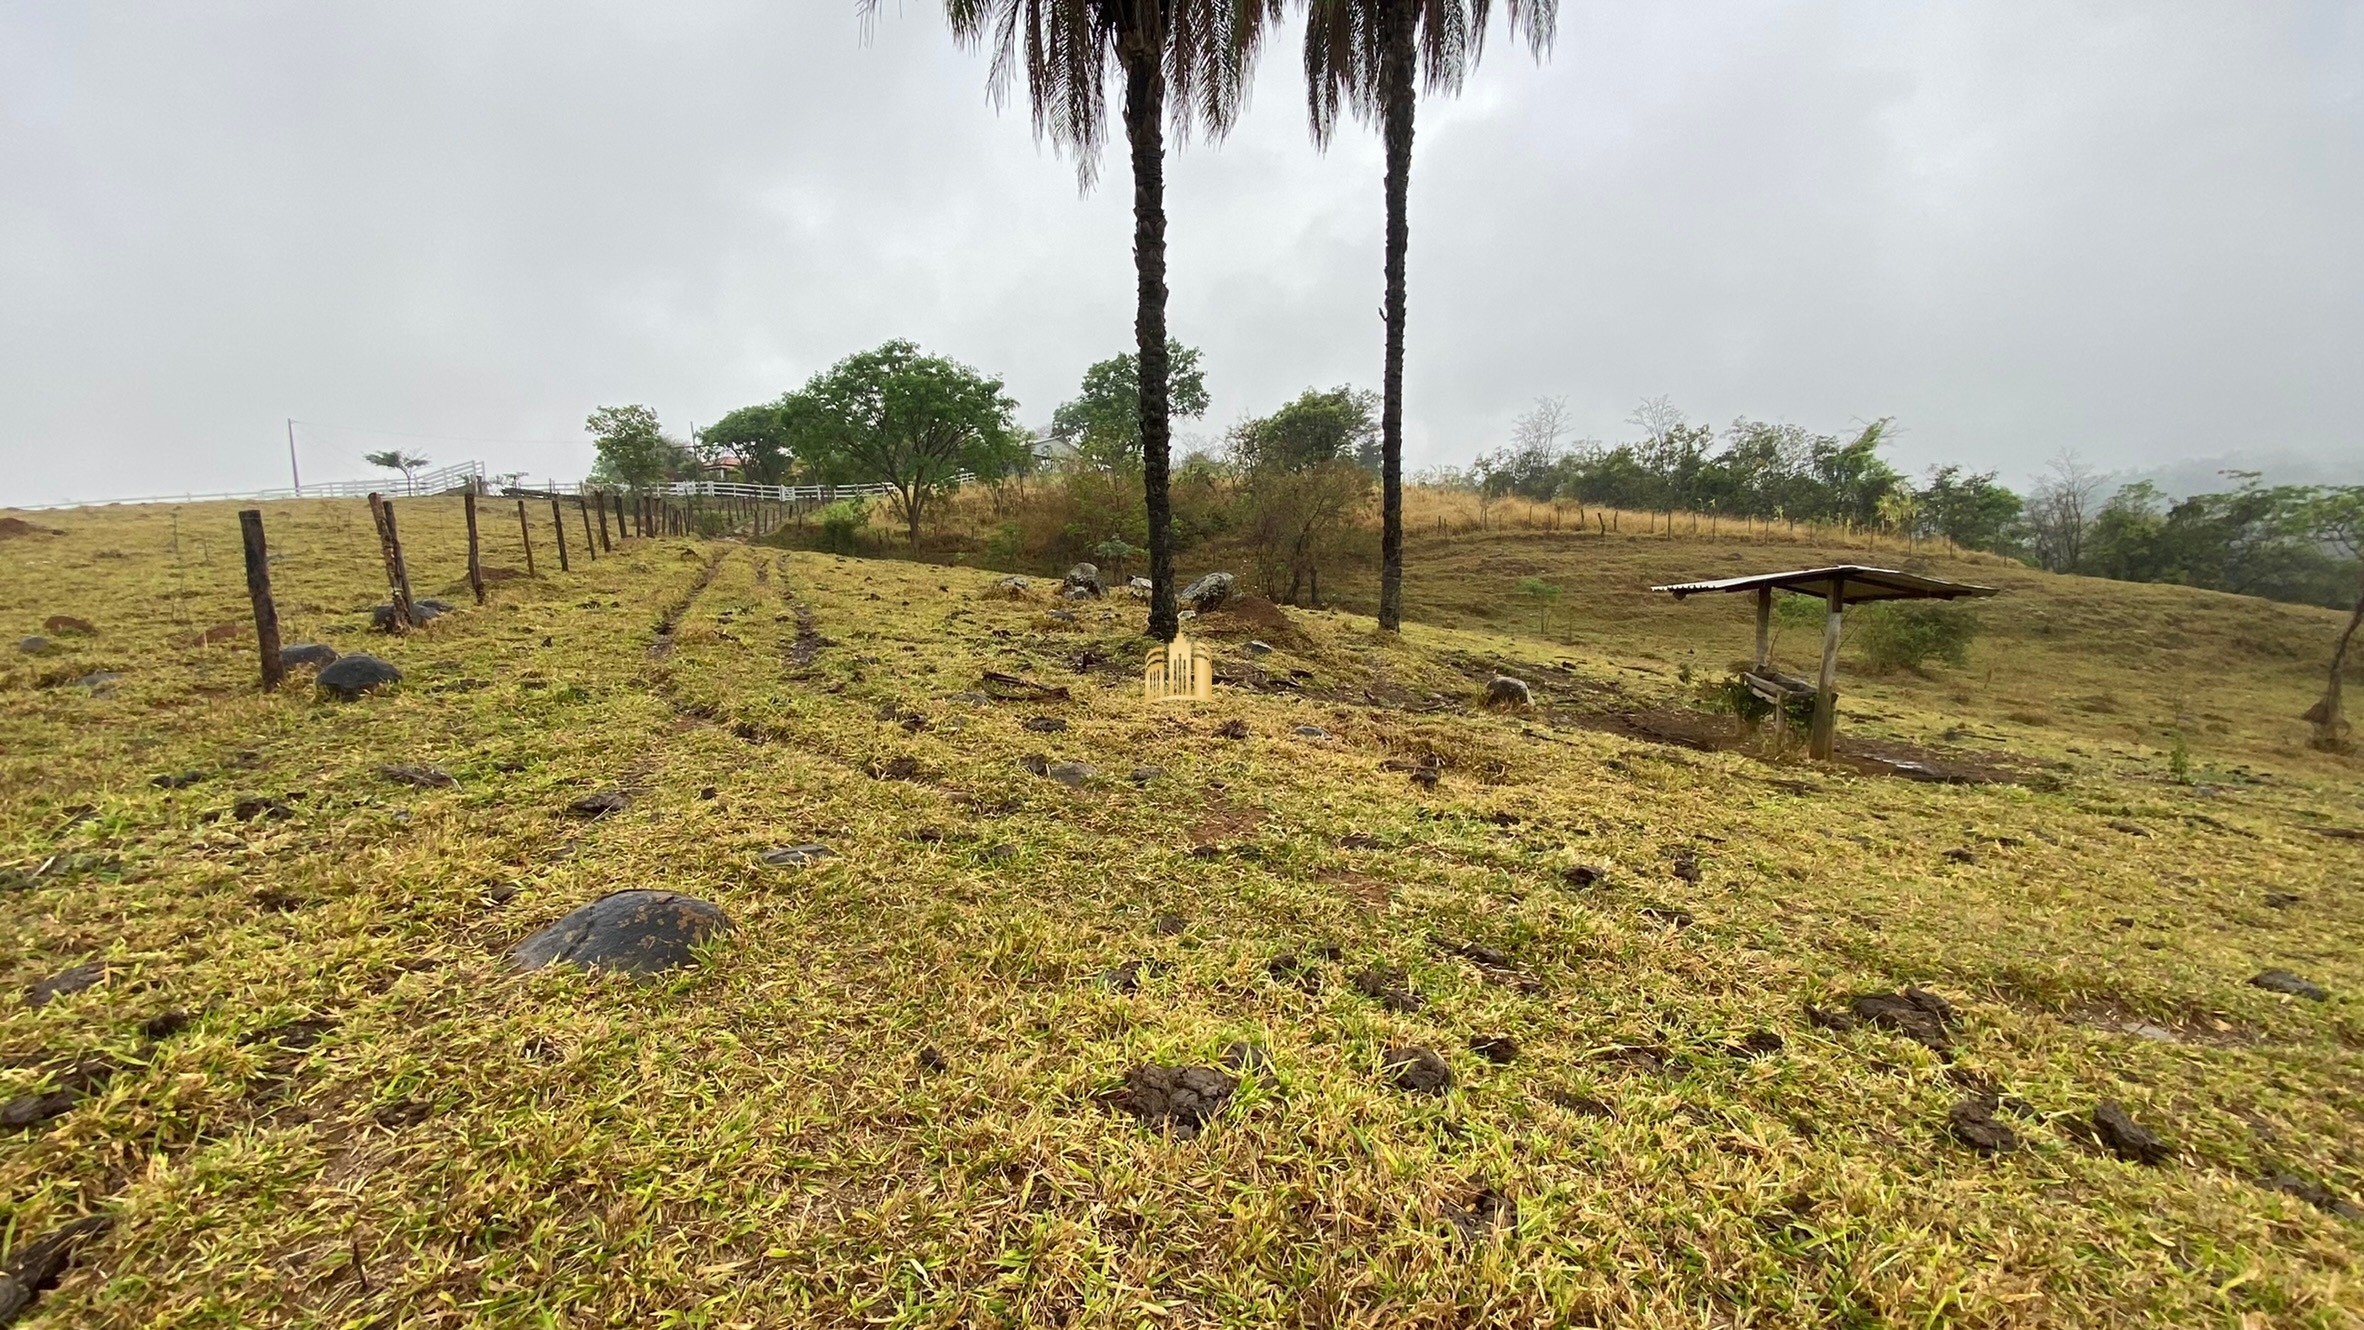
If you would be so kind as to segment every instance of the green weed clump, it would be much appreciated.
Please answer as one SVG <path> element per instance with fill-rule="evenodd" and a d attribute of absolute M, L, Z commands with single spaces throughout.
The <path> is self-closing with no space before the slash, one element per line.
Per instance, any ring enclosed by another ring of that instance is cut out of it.
<path fill-rule="evenodd" d="M 1982 627 L 1976 611 L 1967 604 L 1944 601 L 1893 601 L 1873 603 L 1855 612 L 1860 618 L 1854 636 L 1864 663 L 1875 672 L 1924 672 L 1931 660 L 1958 667 L 1967 665 L 1969 647 Z"/>

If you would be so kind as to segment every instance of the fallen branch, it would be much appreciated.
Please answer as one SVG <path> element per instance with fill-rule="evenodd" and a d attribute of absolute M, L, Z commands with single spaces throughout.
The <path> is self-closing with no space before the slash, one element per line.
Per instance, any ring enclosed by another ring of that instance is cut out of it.
<path fill-rule="evenodd" d="M 997 685 L 1023 690 L 1035 697 L 1047 699 L 1070 700 L 1072 695 L 1067 687 L 1046 685 L 997 671 L 984 671 L 981 682 L 986 685 Z"/>

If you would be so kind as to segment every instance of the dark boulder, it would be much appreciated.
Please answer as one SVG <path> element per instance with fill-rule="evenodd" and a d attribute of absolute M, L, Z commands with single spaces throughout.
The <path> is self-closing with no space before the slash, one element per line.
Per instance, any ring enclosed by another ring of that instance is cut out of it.
<path fill-rule="evenodd" d="M 1202 614 L 1214 611 L 1228 602 L 1236 589 L 1236 578 L 1228 572 L 1213 572 L 1196 579 L 1180 592 L 1177 602 L 1180 607 L 1192 609 Z"/>
<path fill-rule="evenodd" d="M 370 655 L 357 654 L 341 657 L 321 670 L 315 682 L 322 691 L 344 701 L 353 701 L 379 688 L 401 682 L 403 676 L 392 664 Z"/>
<path fill-rule="evenodd" d="M 323 644 L 307 644 L 283 646 L 280 653 L 282 665 L 291 668 L 300 667 L 323 668 L 335 662 L 340 654 L 333 648 Z"/>
<path fill-rule="evenodd" d="M 1068 570 L 1063 580 L 1064 591 L 1069 594 L 1079 593 L 1092 597 L 1097 597 L 1105 594 L 1105 584 L 1097 567 L 1089 563 L 1078 563 Z"/>
<path fill-rule="evenodd" d="M 525 939 L 509 954 L 512 968 L 530 971 L 560 962 L 636 974 L 654 973 L 693 963 L 694 947 L 730 929 L 723 912 L 711 903 L 667 891 L 631 890 L 612 894 L 577 909 Z"/>

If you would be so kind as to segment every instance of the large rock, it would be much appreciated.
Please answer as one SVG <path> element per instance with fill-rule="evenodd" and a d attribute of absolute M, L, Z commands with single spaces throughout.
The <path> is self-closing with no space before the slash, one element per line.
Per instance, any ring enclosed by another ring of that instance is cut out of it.
<path fill-rule="evenodd" d="M 291 668 L 300 667 L 323 668 L 335 662 L 340 654 L 333 648 L 323 644 L 296 644 L 281 647 L 281 659 L 283 666 Z"/>
<path fill-rule="evenodd" d="M 316 682 L 321 690 L 341 700 L 350 701 L 381 687 L 402 682 L 401 672 L 388 662 L 367 654 L 356 654 L 339 658 L 319 672 Z"/>
<path fill-rule="evenodd" d="M 1497 675 L 1488 682 L 1483 705 L 1490 708 L 1524 709 L 1532 706 L 1532 696 L 1528 685 L 1524 681 L 1509 676 Z"/>
<path fill-rule="evenodd" d="M 1135 600 L 1148 600 L 1151 596 L 1153 589 L 1153 585 L 1149 578 L 1136 576 L 1130 579 L 1127 585 L 1128 592 Z"/>
<path fill-rule="evenodd" d="M 49 639 L 38 635 L 21 638 L 17 644 L 19 652 L 29 655 L 43 655 L 51 652 L 54 646 Z"/>
<path fill-rule="evenodd" d="M 438 599 L 429 598 L 412 601 L 412 608 L 415 624 L 423 625 L 446 613 L 452 612 L 454 606 Z M 383 632 L 393 632 L 395 617 L 395 607 L 389 601 L 373 607 L 371 611 L 373 628 Z"/>
<path fill-rule="evenodd" d="M 634 974 L 650 974 L 692 963 L 696 946 L 730 929 L 722 910 L 711 903 L 667 891 L 631 890 L 612 894 L 575 910 L 525 939 L 509 954 L 512 968 L 530 971 L 561 962 Z"/>
<path fill-rule="evenodd" d="M 1198 578 L 1182 590 L 1178 598 L 1178 604 L 1200 613 L 1212 612 L 1227 602 L 1236 590 L 1236 578 L 1228 572 L 1213 572 Z"/>
<path fill-rule="evenodd" d="M 1105 584 L 1097 567 L 1089 563 L 1079 563 L 1069 569 L 1062 584 L 1070 593 L 1078 590 L 1095 597 L 1105 594 Z"/>

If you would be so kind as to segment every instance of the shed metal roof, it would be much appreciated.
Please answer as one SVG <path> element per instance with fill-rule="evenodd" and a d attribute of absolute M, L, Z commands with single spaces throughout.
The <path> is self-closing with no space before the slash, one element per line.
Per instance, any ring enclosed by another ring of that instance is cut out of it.
<path fill-rule="evenodd" d="M 1840 565 L 1715 580 L 1658 586 L 1651 589 L 1669 593 L 1679 600 L 1694 594 L 1749 591 L 1764 587 L 1821 597 L 1826 596 L 1831 582 L 1839 581 L 1844 603 L 1902 599 L 1951 599 L 1997 595 L 1996 588 L 1953 582 L 1894 570 L 1858 565 Z"/>

